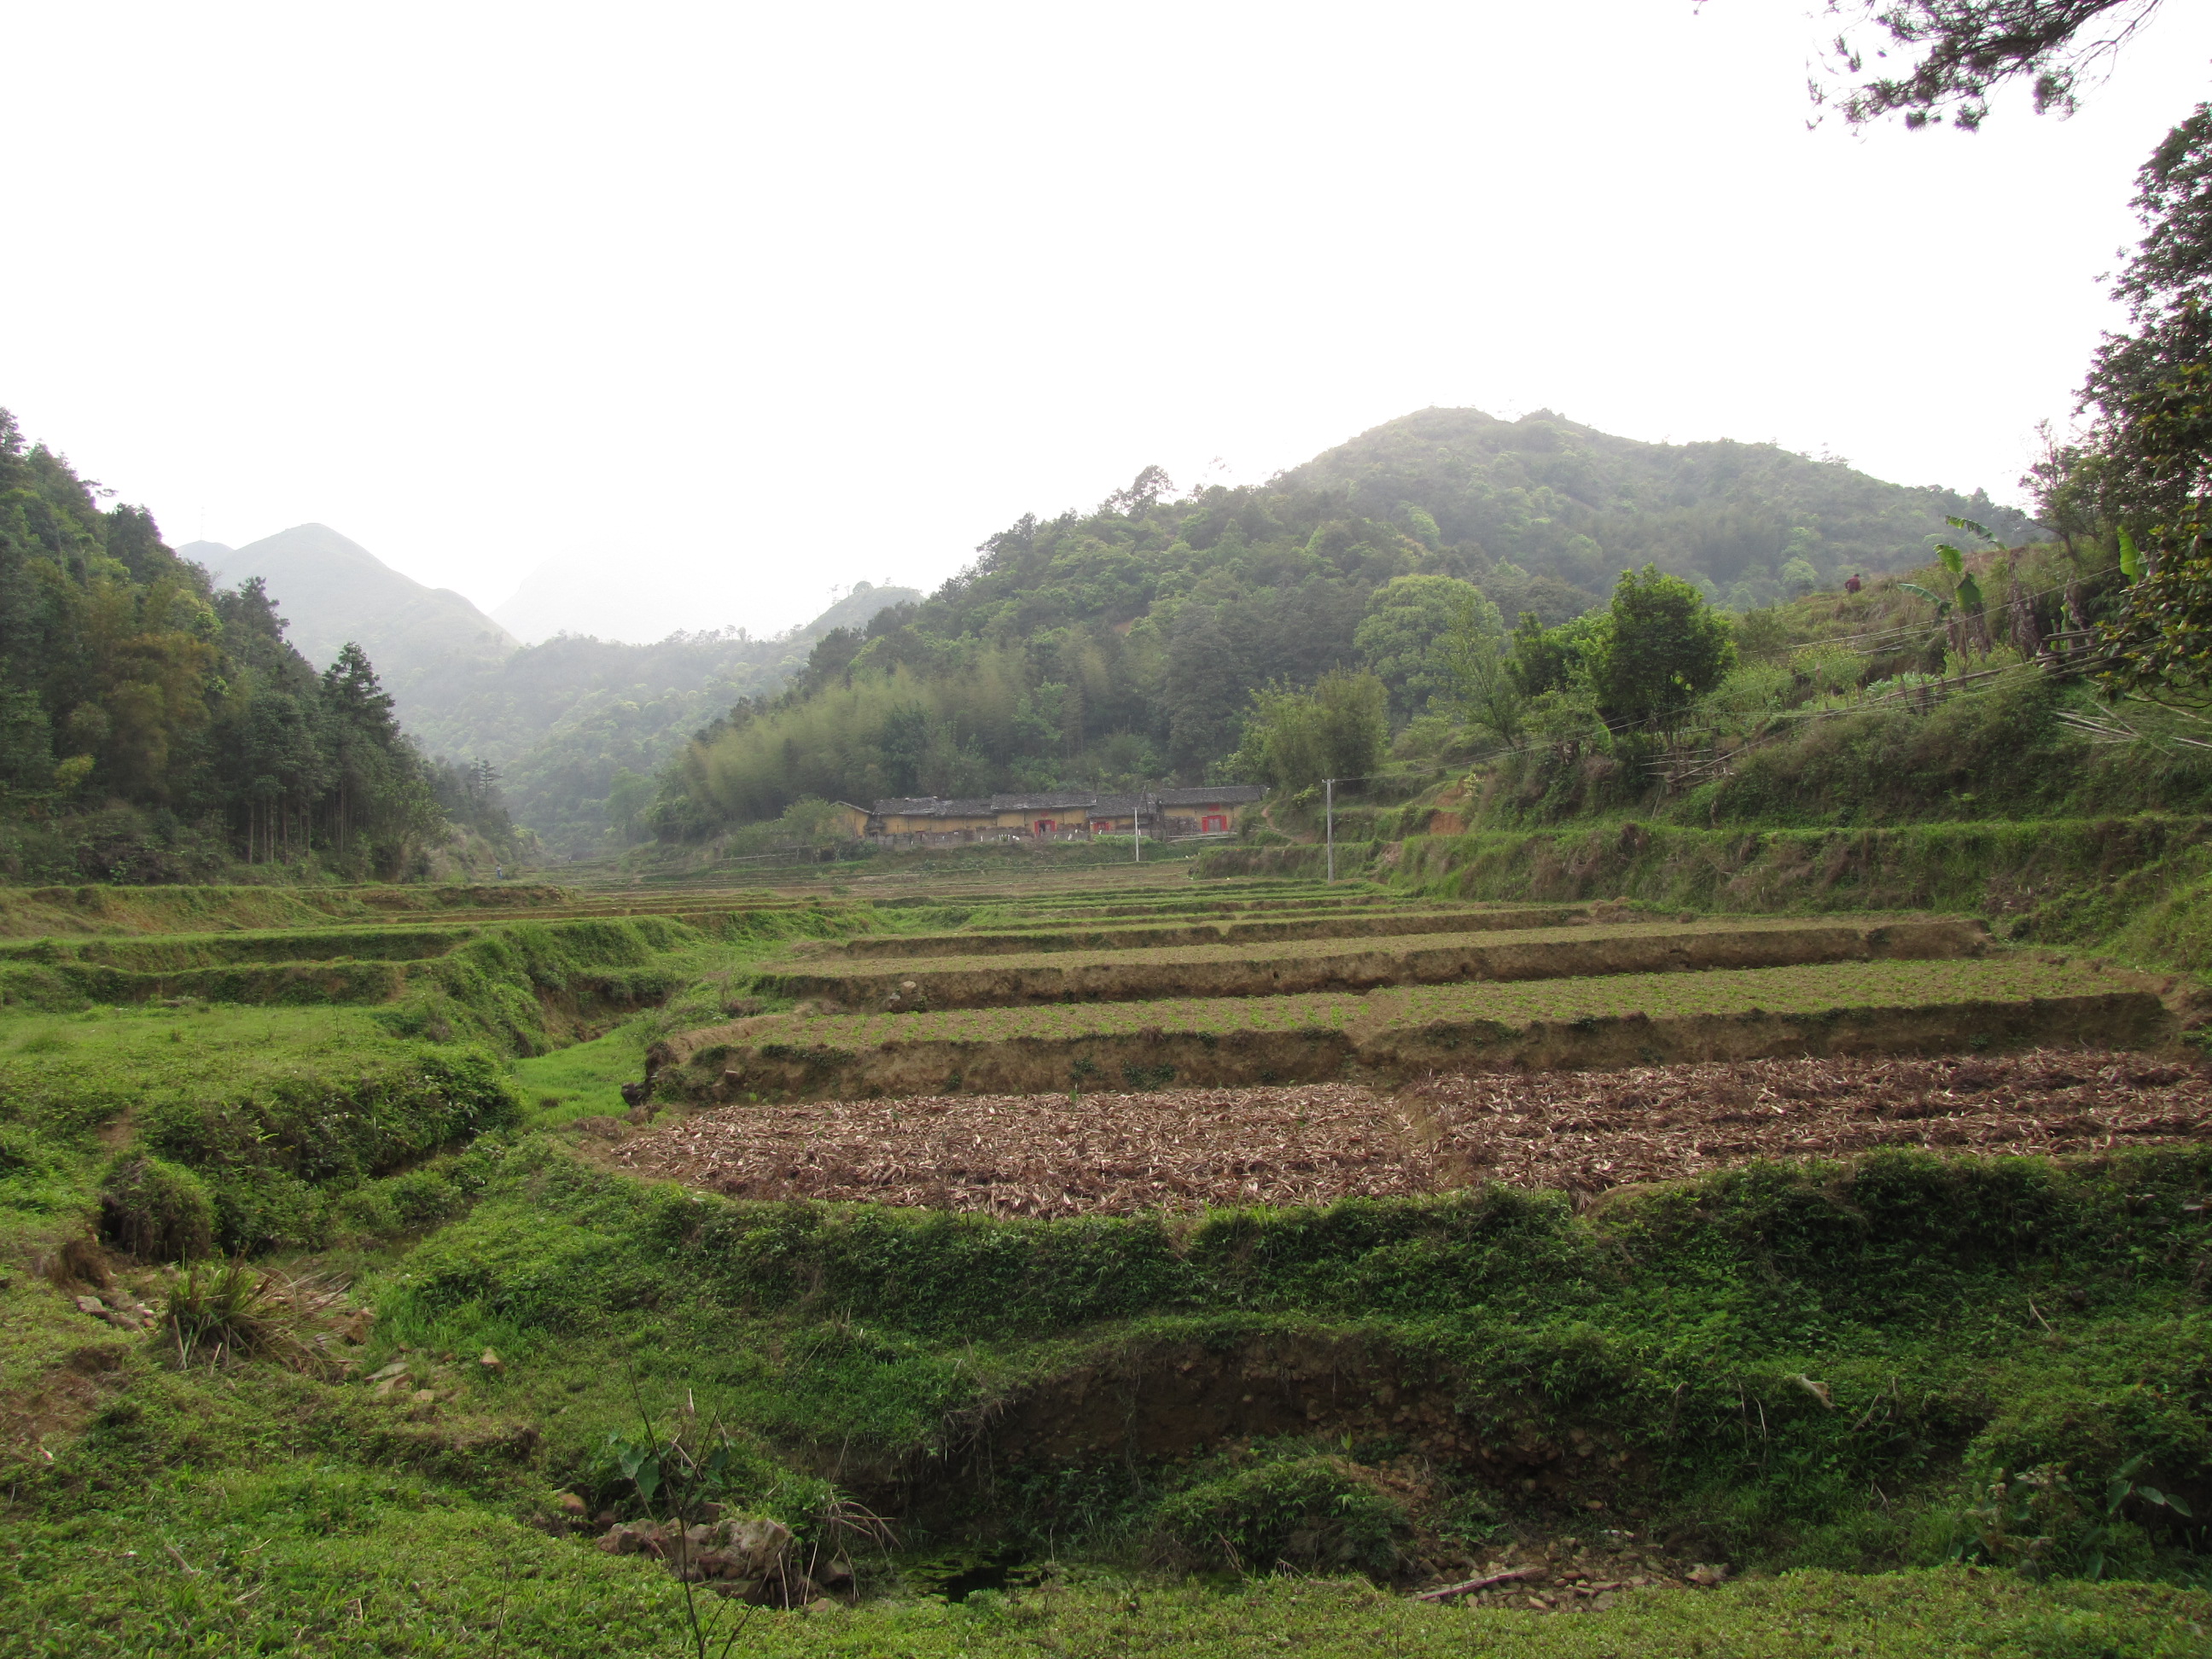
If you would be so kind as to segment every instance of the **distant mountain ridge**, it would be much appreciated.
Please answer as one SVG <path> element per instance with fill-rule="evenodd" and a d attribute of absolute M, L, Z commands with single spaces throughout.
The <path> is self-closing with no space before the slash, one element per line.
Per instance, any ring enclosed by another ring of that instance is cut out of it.
<path fill-rule="evenodd" d="M 348 641 L 362 645 L 404 712 L 433 694 L 428 687 L 469 666 L 495 664 L 520 647 L 520 641 L 456 591 L 426 586 L 386 564 L 368 550 L 327 526 L 309 522 L 236 549 L 204 540 L 178 548 L 179 556 L 204 566 L 219 586 L 234 587 L 249 577 L 260 576 L 288 623 L 288 641 L 317 666 L 327 665 Z"/>
<path fill-rule="evenodd" d="M 1770 444 L 1726 440 L 1658 444 L 1610 434 L 1543 410 L 1509 422 L 1477 409 L 1430 407 L 1374 428 L 1277 477 L 1270 489 L 1336 493 L 1352 514 L 1407 526 L 1418 508 L 1431 526 L 1413 526 L 1417 538 L 1471 550 L 1468 574 L 1501 564 L 1600 596 L 1622 568 L 1650 562 L 1707 584 L 1711 599 L 1741 611 L 1860 571 L 1892 571 L 1926 562 L 1930 541 L 1948 535 L 1948 515 L 1972 518 L 2009 543 L 2027 539 L 2035 529 L 2028 515 L 1991 501 L 1985 492 L 1888 483 L 1837 459 L 1817 459 Z"/>
<path fill-rule="evenodd" d="M 507 803 L 517 822 L 538 832 L 556 852 L 578 855 L 598 851 L 611 824 L 626 820 L 625 789 L 641 807 L 650 797 L 649 779 L 696 731 L 743 698 L 771 696 L 803 669 L 816 642 L 837 628 L 861 628 L 884 609 L 920 600 L 917 590 L 862 584 L 804 628 L 763 640 L 736 629 L 675 635 L 648 646 L 564 634 L 518 650 L 493 669 L 477 672 L 417 717 L 411 729 L 434 753 L 489 760 L 501 769 Z"/>
<path fill-rule="evenodd" d="M 405 729 L 429 754 L 451 760 L 488 760 L 503 774 L 504 795 L 515 821 L 567 854 L 597 851 L 608 829 L 608 804 L 627 776 L 650 777 L 696 729 L 742 698 L 772 694 L 804 665 L 814 641 L 838 627 L 862 628 L 882 609 L 920 599 L 918 591 L 862 583 L 805 627 L 763 639 L 736 628 L 675 634 L 650 645 L 566 633 L 526 646 L 458 592 L 418 584 L 331 527 L 309 523 L 237 549 L 204 540 L 177 550 L 227 588 L 260 576 L 292 644 L 319 669 L 351 641 L 368 652 Z"/>

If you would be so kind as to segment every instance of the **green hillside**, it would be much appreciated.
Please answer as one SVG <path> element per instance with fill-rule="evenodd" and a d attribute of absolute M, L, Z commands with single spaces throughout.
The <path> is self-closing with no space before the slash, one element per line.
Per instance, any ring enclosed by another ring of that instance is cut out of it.
<path fill-rule="evenodd" d="M 401 733 L 370 657 L 349 645 L 321 672 L 284 640 L 286 624 L 258 580 L 223 591 L 167 547 L 143 507 L 104 507 L 60 455 L 26 441 L 11 416 L 0 410 L 0 877 L 16 881 L 170 882 L 207 878 L 234 866 L 386 878 L 428 872 L 457 817 L 500 830 L 498 810 L 461 774 L 428 764 Z"/>
<path fill-rule="evenodd" d="M 1125 787 L 1145 780 L 1267 776 L 1265 759 L 1239 753 L 1261 688 L 1312 686 L 1338 669 L 1373 672 L 1395 730 L 1429 713 L 1441 685 L 1434 653 L 1471 604 L 1478 631 L 1495 636 L 1524 611 L 1554 626 L 1600 605 L 1621 568 L 1648 564 L 1683 575 L 1709 602 L 1745 611 L 1853 574 L 1923 563 L 1948 516 L 1973 514 L 2011 539 L 2027 532 L 2024 515 L 1943 489 L 1905 488 L 1763 444 L 1652 445 L 1613 437 L 1541 412 L 1509 423 L 1474 410 L 1430 410 L 1384 425 L 1264 485 L 1179 495 L 1155 468 L 1091 512 L 1021 520 L 984 543 L 975 562 L 924 603 L 878 614 L 861 633 L 825 635 L 800 677 L 779 697 L 741 702 L 667 774 L 653 822 L 665 837 L 698 838 L 732 824 L 775 817 L 799 799 L 974 793 L 1073 783 Z M 1346 750 L 1338 774 L 1371 769 L 1380 738 Z"/>
<path fill-rule="evenodd" d="M 786 635 L 756 640 L 739 629 L 679 634 L 650 645 L 564 635 L 519 651 L 447 685 L 405 711 L 410 730 L 433 752 L 487 760 L 498 769 L 508 811 L 555 854 L 586 855 L 638 834 L 638 817 L 652 799 L 652 778 L 699 728 L 742 698 L 771 695 L 803 666 L 816 640 L 842 627 L 866 624 L 878 611 L 920 599 L 915 590 L 861 585 L 812 623 Z"/>
<path fill-rule="evenodd" d="M 218 584 L 234 586 L 249 578 L 259 578 L 288 622 L 289 640 L 312 664 L 329 664 L 348 641 L 358 644 L 376 662 L 404 719 L 411 721 L 416 708 L 437 701 L 457 679 L 497 662 L 517 648 L 516 640 L 457 591 L 429 588 L 391 568 L 368 550 L 325 526 L 307 523 L 237 549 L 198 541 L 179 549 L 179 556 L 204 564 Z"/>
<path fill-rule="evenodd" d="M 1340 491 L 1347 510 L 1370 518 L 1412 523 L 1415 508 L 1432 520 L 1443 544 L 1480 550 L 1472 559 L 1477 578 L 1488 560 L 1601 593 L 1621 568 L 1649 564 L 1699 580 L 1711 599 L 1743 611 L 1862 572 L 1903 569 L 1926 561 L 1930 544 L 1947 536 L 1946 515 L 1971 517 L 2017 542 L 2029 529 L 2025 514 L 1939 486 L 1913 488 L 1881 482 L 1834 459 L 1813 459 L 1771 444 L 1717 441 L 1659 445 L 1609 435 L 1542 410 L 1510 422 L 1474 410 L 1431 408 L 1380 426 L 1282 475 L 1278 489 Z"/>
<path fill-rule="evenodd" d="M 863 626 L 884 607 L 919 599 L 916 591 L 862 583 L 809 625 L 775 637 L 754 638 L 739 628 L 676 634 L 653 644 L 567 635 L 526 647 L 455 591 L 425 587 L 326 526 L 304 525 L 238 549 L 198 541 L 179 550 L 179 556 L 204 565 L 219 583 L 259 578 L 287 622 L 289 640 L 312 664 L 330 663 L 349 640 L 377 663 L 402 724 L 425 750 L 480 779 L 489 766 L 508 813 L 556 856 L 587 855 L 627 838 L 652 792 L 650 779 L 697 729 L 741 698 L 772 694 L 803 665 L 815 640 L 840 627 Z"/>

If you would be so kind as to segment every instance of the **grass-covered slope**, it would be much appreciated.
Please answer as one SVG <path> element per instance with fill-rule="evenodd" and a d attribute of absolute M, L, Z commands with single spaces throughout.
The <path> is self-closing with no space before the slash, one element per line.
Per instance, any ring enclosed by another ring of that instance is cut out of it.
<path fill-rule="evenodd" d="M 649 1559 L 603 1555 L 561 1526 L 555 1491 L 635 1512 L 607 1437 L 718 1411 L 734 1438 L 728 1497 L 817 1536 L 834 1530 L 834 1487 L 903 1516 L 906 1550 L 982 1539 L 1068 1563 L 1058 1588 L 957 1609 L 908 1601 L 758 1620 L 746 1640 L 775 1652 L 1089 1650 L 1091 1644 L 1244 1652 L 1256 1631 L 1327 1651 L 1481 1650 L 1534 1655 L 1808 1651 L 1825 1636 L 1869 1654 L 2197 1652 L 2212 1607 L 2203 1594 L 1929 1571 L 1951 1559 L 2118 1579 L 2192 1574 L 2192 1530 L 2160 1497 L 2212 1502 L 2206 1156 L 2191 1149 L 2057 1169 L 2032 1159 L 1959 1164 L 1892 1154 L 1848 1169 L 1757 1170 L 1616 1199 L 1579 1218 L 1560 1201 L 1502 1191 L 1312 1212 L 1227 1213 L 1173 1227 L 1146 1220 L 1040 1223 L 721 1200 L 590 1173 L 551 1146 L 491 1140 L 445 1169 L 471 1212 L 414 1245 L 388 1246 L 355 1291 L 380 1314 L 346 1380 L 261 1364 L 179 1370 L 155 1340 L 109 1332 L 30 1274 L 3 1285 L 9 1404 L 43 1433 L 11 1448 L 11 1523 L 0 1566 L 13 1629 L 34 1653 L 120 1653 L 295 1642 L 337 1652 L 579 1654 L 674 1639 L 675 1585 Z M 1194 1515 L 1259 1540 L 1322 1468 L 1367 1522 L 1382 1579 L 1395 1559 L 1609 1527 L 1744 1570 L 1790 1566 L 1888 1571 L 1863 1580 L 1820 1571 L 1700 1593 L 1650 1591 L 1587 1620 L 1466 1612 L 1307 1581 L 1165 1587 L 1151 1571 L 1220 1560 Z M 395 1358 L 415 1368 L 428 1395 L 368 1382 Z M 1410 1453 L 1431 1472 L 1414 1494 L 1380 1480 Z M 1997 1481 L 2035 1495 L 2032 1513 L 1989 1496 Z"/>
<path fill-rule="evenodd" d="M 1517 1043 L 1662 1045 L 1675 1024 L 1792 1047 L 1998 1043 L 2169 1017 L 2130 975 L 2021 953 L 1400 988 L 1358 996 L 1222 998 L 826 1018 L 750 1013 L 764 957 L 811 938 L 826 962 L 853 928 L 1012 930 L 1143 922 L 1129 890 L 1101 883 L 881 910 L 805 902 L 623 916 L 562 896 L 500 920 L 480 907 L 262 931 L 102 933 L 8 947 L 22 969 L 213 972 L 187 964 L 320 951 L 417 975 L 389 1002 L 339 1006 L 149 1006 L 0 1012 L 0 1615 L 20 1647 L 42 1656 L 207 1650 L 554 1656 L 682 1644 L 682 1589 L 655 1559 L 592 1547 L 657 1501 L 635 1476 L 647 1435 L 713 1452 L 712 1500 L 787 1524 L 809 1562 L 852 1557 L 860 1605 L 756 1613 L 741 1644 L 775 1653 L 1249 1650 L 1255 1635 L 1321 1652 L 1799 1653 L 1814 1631 L 1872 1655 L 2190 1653 L 2212 1620 L 2196 1516 L 2212 1504 L 2212 1152 L 2188 1145 L 2059 1163 L 1890 1152 L 1615 1190 L 1591 1203 L 1501 1185 L 1312 1207 L 1058 1218 L 726 1198 L 611 1171 L 593 1160 L 653 1038 L 720 1078 L 728 1031 L 783 1031 L 794 1063 L 818 1063 L 840 1032 L 854 1056 L 1052 1042 L 1040 1024 L 1082 1027 L 1051 1086 L 1157 1085 L 1173 1044 L 1218 1056 L 1247 1038 L 1389 1050 L 1420 1073 Z M 1413 1602 L 1397 1592 L 1510 1561 L 1546 1611 Z M 1413 910 L 1257 888 L 1224 900 L 1379 930 Z M 1791 928 L 1637 922 L 1568 929 L 1568 939 L 1756 938 Z M 982 1562 L 1028 1588 L 951 1607 L 921 1591 Z M 1129 1044 L 1131 1076 L 1073 1064 L 1106 1040 Z M 1726 1562 L 1739 1583 L 1688 1588 L 1692 1562 Z M 934 1179 L 962 1178 L 951 1144 L 929 1153 Z M 1496 935 L 1507 949 L 1557 942 L 1524 927 Z M 1161 895 L 1162 925 L 1182 925 L 1188 899 Z"/>

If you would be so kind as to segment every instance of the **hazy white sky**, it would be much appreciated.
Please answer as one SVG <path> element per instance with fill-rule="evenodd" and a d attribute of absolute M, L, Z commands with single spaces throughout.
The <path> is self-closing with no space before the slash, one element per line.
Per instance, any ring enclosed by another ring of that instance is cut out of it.
<path fill-rule="evenodd" d="M 1379 422 L 1429 404 L 1557 410 L 1637 438 L 1768 437 L 1904 480 L 2012 496 L 2038 420 L 2064 417 L 2100 328 L 2136 167 L 2212 83 L 2212 8 L 2172 7 L 2065 123 L 2007 104 L 1983 133 L 1806 131 L 1805 68 L 1824 31 L 1814 0 L 1565 0 L 1553 3 L 937 5 L 447 3 L 9 6 L 9 250 L 0 263 L 0 403 L 92 475 L 154 508 L 172 540 L 248 541 L 304 520 L 327 522 L 419 579 L 495 605 L 544 561 L 603 555 L 627 584 L 676 590 L 666 626 L 785 627 L 858 578 L 934 586 L 1020 513 L 1091 505 L 1153 460 L 1187 481 L 1218 456 L 1253 481 Z"/>

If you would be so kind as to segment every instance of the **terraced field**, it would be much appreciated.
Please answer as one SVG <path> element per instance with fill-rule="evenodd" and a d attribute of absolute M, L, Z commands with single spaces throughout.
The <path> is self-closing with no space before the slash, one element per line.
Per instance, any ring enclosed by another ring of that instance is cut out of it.
<path fill-rule="evenodd" d="M 978 924 L 963 932 L 857 936 L 827 949 L 847 957 L 966 956 L 1037 951 L 1110 950 L 1278 939 L 1358 939 L 1380 933 L 1405 934 L 1562 926 L 1592 915 L 1589 907 L 1455 906 L 1439 908 L 1311 907 L 1247 902 L 1225 917 L 1119 915 L 1100 920 L 1063 916 L 993 927 Z"/>
<path fill-rule="evenodd" d="M 1894 925 L 1932 959 L 1875 958 L 1870 929 L 1799 930 L 1785 925 L 1713 929 L 1711 949 L 1746 955 L 1776 942 L 1814 957 L 1783 966 L 1595 971 L 1570 975 L 1263 996 L 1206 995 L 915 1012 L 766 1014 L 679 1035 L 656 1047 L 652 1084 L 661 1097 L 704 1099 L 1060 1091 L 1418 1077 L 1436 1071 L 1565 1068 L 1817 1054 L 1906 1054 L 2075 1042 L 2120 1048 L 2156 1046 L 2171 1037 L 2172 1020 L 2154 982 L 2115 969 L 2028 952 L 1964 954 L 1972 934 L 1954 922 Z M 1570 961 L 1620 950 L 1617 929 L 1613 939 L 1561 939 Z"/>
<path fill-rule="evenodd" d="M 646 1425 L 727 1423 L 728 1502 L 854 1549 L 840 1582 L 860 1605 L 767 1616 L 769 1649 L 916 1653 L 1123 1648 L 1170 1594 L 1219 1599 L 1218 1625 L 1139 1631 L 1146 1651 L 1249 1651 L 1260 1596 L 1217 1582 L 1283 1565 L 1285 1606 L 1332 1595 L 1327 1574 L 1368 1572 L 1328 1650 L 1385 1651 L 1413 1620 L 1438 1654 L 1498 1647 L 1451 1600 L 1497 1596 L 1593 1614 L 1541 1653 L 1798 1652 L 1838 1622 L 1779 1572 L 1849 1551 L 1872 1566 L 1952 1559 L 1992 1468 L 2078 1468 L 2099 1551 L 2122 1534 L 2107 1482 L 2137 1474 L 2203 1507 L 2202 1343 L 2189 1328 L 2211 1265 L 2212 1066 L 2170 1048 L 2185 1005 L 2161 983 L 2099 962 L 2004 947 L 1971 920 L 1930 915 L 1718 921 L 1617 906 L 1404 902 L 1382 891 L 1033 864 L 900 891 L 684 887 L 16 896 L 0 913 L 1 1219 L 16 1241 L 0 1286 L 17 1614 L 40 1653 L 316 1650 L 660 1651 L 681 1585 L 662 1561 L 606 1546 L 651 1533 L 653 1492 L 609 1460 Z M 288 1295 L 293 1345 L 185 1354 L 198 1285 L 224 1257 Z M 931 1562 L 1006 1564 L 1016 1547 L 1067 1577 L 958 1610 L 915 1596 Z M 2203 1598 L 2160 1623 L 2101 1624 L 2068 1652 L 2197 1651 Z M 2130 1573 L 2200 1548 L 2136 1498 Z M 1683 1608 L 1680 1632 L 1625 1645 L 1630 1585 Z M 1911 1653 L 1965 1651 L 1985 1610 L 1966 1605 Z M 1771 1638 L 1710 1621 L 1741 1577 Z M 2015 1583 L 2004 1572 L 1942 1571 L 1939 1588 Z M 1349 1514 L 1376 1540 L 1356 1559 L 1336 1541 Z M 1926 1596 L 1886 1622 L 1921 1631 Z"/>
<path fill-rule="evenodd" d="M 1760 967 L 1875 958 L 1950 958 L 1978 955 L 1987 945 L 1980 926 L 1947 919 L 1907 919 L 1862 924 L 1837 920 L 1545 927 L 1556 912 L 1453 917 L 1453 931 L 1410 930 L 1426 918 L 1372 917 L 1358 934 L 1331 929 L 1326 937 L 1093 951 L 923 957 L 889 965 L 791 965 L 769 969 L 756 982 L 769 994 L 824 998 L 854 1009 L 974 1008 L 1064 1001 L 1132 1000 L 1165 996 L 1249 996 L 1469 981 L 1555 979 L 1661 970 Z"/>
<path fill-rule="evenodd" d="M 1758 1158 L 1839 1158 L 1893 1148 L 2023 1156 L 2095 1152 L 2212 1138 L 2212 1070 L 2134 1054 L 2073 1049 L 1929 1060 L 1827 1057 L 1568 1073 L 1441 1076 L 1398 1091 L 1343 1083 L 1065 1095 L 968 1095 L 737 1105 L 711 1109 L 606 1147 L 608 1165 L 744 1198 L 872 1203 L 1026 1216 L 1125 1215 L 1261 1204 L 1324 1206 L 1348 1198 L 1409 1198 L 1486 1181 L 1590 1195 L 1635 1183 L 1693 1178 Z"/>

